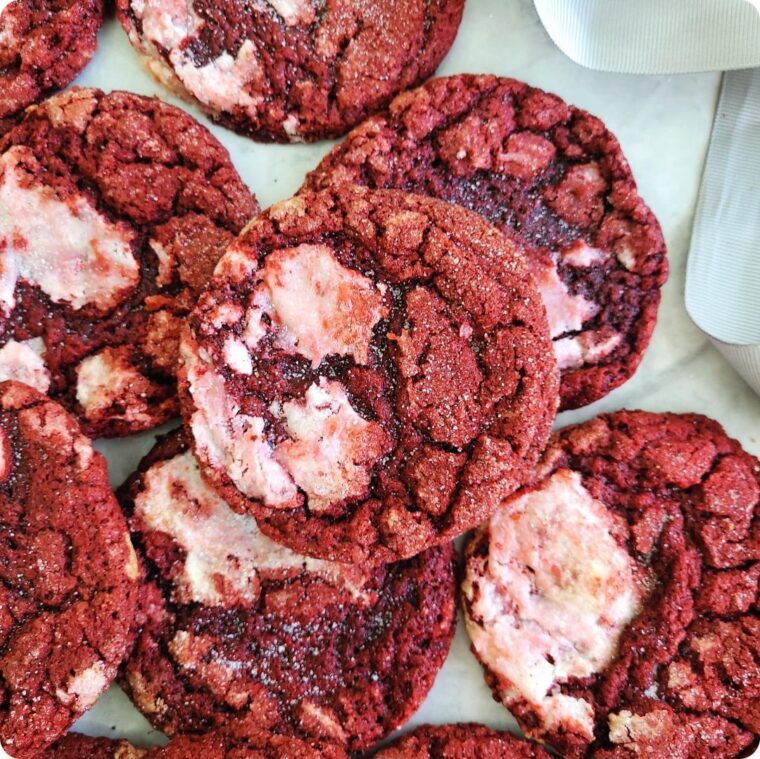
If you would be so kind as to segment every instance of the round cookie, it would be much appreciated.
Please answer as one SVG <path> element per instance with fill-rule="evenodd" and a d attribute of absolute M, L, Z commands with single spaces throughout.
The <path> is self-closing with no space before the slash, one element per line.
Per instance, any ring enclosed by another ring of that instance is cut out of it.
<path fill-rule="evenodd" d="M 464 0 L 332 0 L 326 3 L 309 0 L 227 0 L 213 3 L 207 0 L 178 3 L 173 0 L 117 0 L 119 19 L 153 77 L 181 96 L 195 100 L 212 118 L 239 132 L 267 141 L 307 141 L 339 136 L 373 112 L 385 106 L 395 94 L 430 77 L 452 44 L 462 15 Z"/>
<path fill-rule="evenodd" d="M 199 756 L 205 759 L 347 759 L 345 752 L 335 744 L 319 741 L 309 744 L 299 739 L 275 734 L 254 728 L 249 728 L 244 724 L 231 724 L 221 730 L 197 736 L 178 736 L 162 748 L 140 749 L 123 740 L 110 740 L 106 738 L 96 738 L 70 733 L 41 755 L 38 759 L 194 759 Z"/>
<path fill-rule="evenodd" d="M 103 23 L 104 8 L 102 0 L 12 0 L 0 4 L 0 92 L 4 93 L 0 101 L 0 133 L 11 125 L 14 117 L 26 107 L 70 83 L 90 60 L 96 49 L 98 31 Z"/>
<path fill-rule="evenodd" d="M 467 548 L 463 600 L 473 650 L 482 663 L 496 699 L 509 708 L 529 736 L 550 743 L 568 757 L 582 756 L 591 748 L 602 756 L 734 757 L 760 736 L 760 622 L 758 595 L 760 568 L 760 462 L 727 437 L 719 424 L 702 416 L 620 411 L 559 431 L 550 444 L 531 484 L 514 496 L 481 528 Z"/>
<path fill-rule="evenodd" d="M 400 193 L 344 187 L 319 194 L 306 194 L 277 205 L 258 217 L 225 254 L 183 333 L 180 385 L 184 413 L 204 475 L 235 510 L 253 513 L 265 534 L 301 553 L 338 561 L 382 563 L 411 557 L 430 545 L 448 541 L 482 521 L 525 480 L 545 445 L 557 406 L 557 370 L 550 348 L 545 313 L 518 249 L 478 215 L 441 202 Z"/>
<path fill-rule="evenodd" d="M 15 759 L 31 759 L 62 735 L 81 714 L 92 706 L 115 676 L 118 667 L 132 645 L 138 585 L 138 565 L 125 520 L 108 484 L 106 462 L 93 448 L 72 417 L 57 404 L 27 386 L 3 381 L 0 385 L 0 748 Z"/>
<path fill-rule="evenodd" d="M 296 554 L 265 537 L 251 517 L 235 513 L 203 480 L 180 431 L 161 440 L 120 492 L 120 499 L 131 517 L 131 525 L 148 570 L 136 647 L 124 670 L 125 685 L 135 704 L 155 726 L 168 734 L 205 732 L 226 723 L 234 715 L 246 716 L 261 727 L 310 739 L 328 739 L 360 752 L 405 722 L 421 704 L 448 652 L 454 631 L 456 608 L 452 545 L 432 549 L 409 561 L 375 569 L 307 558 Z"/>
<path fill-rule="evenodd" d="M 546 759 L 550 759 L 550 754 L 538 745 L 520 739 L 507 732 L 498 732 L 483 725 L 471 723 L 459 723 L 447 725 L 423 725 L 404 735 L 374 755 L 376 759 L 476 759 Z"/>
<path fill-rule="evenodd" d="M 46 392 L 76 414 L 90 436 L 124 435 L 158 425 L 178 413 L 175 373 L 180 326 L 224 249 L 258 207 L 232 166 L 228 154 L 210 133 L 185 113 L 157 100 L 122 92 L 107 94 L 91 89 L 72 89 L 29 109 L 23 121 L 0 140 L 0 379 L 17 379 Z"/>
<path fill-rule="evenodd" d="M 313 190 L 345 182 L 425 194 L 475 210 L 526 247 L 547 310 L 555 351 L 562 374 L 561 409 L 578 408 L 602 397 L 633 375 L 654 329 L 661 289 L 668 272 L 664 240 L 657 220 L 638 194 L 632 173 L 618 142 L 598 118 L 564 103 L 560 98 L 514 80 L 487 76 L 462 75 L 436 79 L 395 99 L 386 113 L 373 117 L 350 133 L 307 178 L 306 187 Z"/>

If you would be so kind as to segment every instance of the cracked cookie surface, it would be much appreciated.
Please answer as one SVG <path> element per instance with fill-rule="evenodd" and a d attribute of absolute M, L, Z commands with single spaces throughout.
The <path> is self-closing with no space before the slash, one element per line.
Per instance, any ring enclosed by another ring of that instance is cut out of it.
<path fill-rule="evenodd" d="M 118 741 L 105 738 L 93 738 L 72 733 L 66 736 L 41 755 L 38 759 L 190 759 L 201 756 L 205 759 L 347 759 L 345 752 L 337 746 L 323 741 L 315 741 L 309 744 L 296 738 L 273 734 L 241 722 L 230 724 L 223 730 L 196 736 L 177 736 L 164 748 L 140 749 L 123 740 Z"/>
<path fill-rule="evenodd" d="M 137 598 L 138 565 L 124 517 L 110 489 L 105 461 L 92 447 L 73 418 L 57 404 L 27 386 L 3 381 L 0 385 L 0 747 L 15 759 L 30 759 L 65 732 L 76 719 L 91 706 L 112 681 L 133 640 L 132 631 Z"/>
<path fill-rule="evenodd" d="M 447 725 L 423 725 L 404 735 L 374 755 L 378 759 L 476 759 L 548 759 L 551 755 L 536 744 L 521 739 L 507 732 L 498 732 L 483 725 L 471 723 L 459 723 Z"/>
<path fill-rule="evenodd" d="M 46 392 L 77 415 L 87 433 L 93 436 L 121 436 L 155 426 L 178 414 L 175 376 L 180 325 L 225 248 L 258 207 L 232 166 L 227 152 L 206 129 L 180 110 L 152 99 L 127 93 L 74 88 L 30 109 L 22 122 L 0 140 L 0 379 L 17 379 Z"/>
<path fill-rule="evenodd" d="M 0 10 L 0 93 L 0 134 L 12 125 L 14 117 L 26 107 L 70 83 L 90 60 L 96 49 L 98 31 L 103 23 L 103 0 L 12 0 Z"/>
<path fill-rule="evenodd" d="M 307 178 L 305 186 L 312 190 L 343 183 L 356 183 L 375 188 L 391 188 L 428 195 L 475 210 L 525 246 L 549 315 L 554 348 L 562 374 L 561 403 L 564 410 L 596 401 L 627 380 L 636 370 L 655 325 L 661 287 L 668 276 L 665 243 L 657 220 L 637 192 L 635 181 L 618 142 L 598 118 L 564 103 L 559 97 L 507 78 L 461 75 L 435 80 L 395 98 L 386 113 L 375 116 L 351 132 Z"/>
<path fill-rule="evenodd" d="M 760 463 L 726 435 L 718 423 L 701 416 L 620 411 L 556 433 L 530 485 L 507 501 L 468 545 L 463 595 L 468 632 L 496 698 L 509 707 L 528 736 L 550 743 L 567 756 L 579 756 L 591 750 L 602 756 L 700 757 L 737 756 L 760 736 L 760 620 L 758 616 L 758 578 L 760 574 Z"/>
<path fill-rule="evenodd" d="M 463 12 L 464 0 L 331 0 L 325 3 L 314 0 L 227 0 L 223 2 L 162 0 L 118 0 L 119 19 L 153 77 L 180 95 L 193 99 L 218 122 L 261 140 L 306 141 L 338 136 L 373 112 L 384 106 L 395 94 L 431 76 L 453 42 Z"/>
<path fill-rule="evenodd" d="M 375 569 L 302 557 L 264 537 L 252 517 L 235 513 L 203 480 L 181 432 L 174 432 L 158 444 L 118 494 L 131 519 L 133 534 L 148 571 L 138 619 L 142 630 L 124 672 L 124 683 L 134 703 L 156 727 L 171 735 L 183 732 L 202 732 L 224 725 L 232 716 L 247 715 L 262 727 L 310 739 L 328 739 L 360 752 L 405 722 L 422 702 L 447 655 L 454 632 L 456 612 L 452 545 L 434 548 L 409 561 Z"/>
<path fill-rule="evenodd" d="M 400 193 L 347 187 L 318 194 L 303 194 L 264 212 L 228 250 L 188 322 L 181 348 L 180 389 L 184 414 L 204 476 L 237 511 L 253 513 L 265 534 L 301 553 L 342 561 L 381 563 L 412 556 L 430 545 L 448 541 L 480 522 L 528 476 L 545 444 L 556 411 L 558 379 L 543 308 L 518 248 L 474 213 L 438 201 Z"/>

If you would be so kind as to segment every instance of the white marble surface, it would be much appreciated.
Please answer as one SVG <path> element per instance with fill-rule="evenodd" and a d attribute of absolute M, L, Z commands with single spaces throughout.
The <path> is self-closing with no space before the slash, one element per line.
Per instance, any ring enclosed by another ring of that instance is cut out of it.
<path fill-rule="evenodd" d="M 683 305 L 684 269 L 692 220 L 720 79 L 718 73 L 677 77 L 639 77 L 591 72 L 574 64 L 555 48 L 540 25 L 531 0 L 468 0 L 460 35 L 439 73 L 486 72 L 517 77 L 560 94 L 563 98 L 602 117 L 619 138 L 643 193 L 663 225 L 669 249 L 671 269 L 653 342 L 636 376 L 624 386 L 593 406 L 559 416 L 558 426 L 593 417 L 597 412 L 627 407 L 655 410 L 698 411 L 715 417 L 752 452 L 760 455 L 760 402 L 689 320 Z M 492 700 L 470 651 L 461 625 L 449 657 L 425 703 L 410 723 L 474 720 L 498 727 L 515 727 L 511 716 Z M 229 150 L 240 172 L 264 206 L 286 197 L 298 188 L 306 171 L 315 166 L 330 144 L 283 146 L 259 145 L 217 127 L 210 127 Z M 101 33 L 99 53 L 77 83 L 112 89 L 121 88 L 165 97 L 165 93 L 142 71 L 116 20 L 110 20 Z M 78 725 L 79 730 L 94 734 L 129 737 L 144 745 L 158 738 L 115 686 Z M 121 482 L 152 443 L 153 433 L 133 439 L 99 445 L 108 455 L 114 484 Z M 180 104 L 205 122 L 193 108 Z"/>

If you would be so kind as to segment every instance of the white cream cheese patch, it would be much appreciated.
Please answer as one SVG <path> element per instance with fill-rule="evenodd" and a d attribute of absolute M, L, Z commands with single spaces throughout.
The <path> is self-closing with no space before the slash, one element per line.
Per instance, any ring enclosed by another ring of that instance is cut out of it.
<path fill-rule="evenodd" d="M 228 336 L 225 342 L 223 351 L 224 359 L 228 366 L 234 371 L 244 375 L 250 375 L 253 371 L 253 365 L 251 356 L 245 344 L 233 336 Z"/>
<path fill-rule="evenodd" d="M 150 420 L 145 392 L 150 387 L 150 383 L 127 358 L 128 347 L 107 348 L 83 360 L 77 368 L 76 400 L 83 407 L 86 418 L 95 418 L 99 414 L 107 410 L 115 403 L 123 403 L 126 408 L 122 415 L 110 414 L 111 418 L 133 422 Z"/>
<path fill-rule="evenodd" d="M 69 679 L 64 689 L 58 689 L 55 694 L 61 702 L 80 711 L 84 711 L 93 706 L 101 694 L 105 691 L 109 684 L 105 665 L 100 661 L 96 661 L 92 666 L 73 675 Z"/>
<path fill-rule="evenodd" d="M 338 583 L 358 595 L 365 580 L 360 570 L 352 566 L 300 556 L 263 535 L 252 517 L 235 513 L 202 479 L 197 465 L 191 453 L 187 452 L 152 466 L 145 475 L 144 490 L 135 498 L 135 516 L 143 522 L 145 529 L 169 534 L 184 549 L 186 556 L 183 571 L 175 581 L 175 592 L 181 603 L 196 602 L 211 605 L 253 604 L 259 596 L 259 573 L 303 571 L 320 575 L 329 581 Z"/>
<path fill-rule="evenodd" d="M 512 500 L 496 513 L 489 523 L 489 555 L 475 564 L 471 558 L 464 586 L 465 595 L 474 600 L 467 621 L 471 640 L 480 659 L 497 676 L 505 704 L 524 698 L 540 716 L 546 730 L 561 726 L 592 739 L 594 723 L 592 706 L 584 700 L 558 693 L 557 684 L 604 671 L 615 656 L 621 634 L 641 609 L 642 594 L 631 558 L 613 537 L 613 518 L 609 511 L 586 490 L 577 471 L 558 470 L 540 487 Z"/>
<path fill-rule="evenodd" d="M 581 268 L 604 264 L 609 260 L 610 256 L 606 251 L 596 248 L 590 246 L 581 239 L 561 251 L 560 257 L 563 262 L 571 266 Z"/>
<path fill-rule="evenodd" d="M 0 381 L 13 380 L 21 382 L 30 386 L 43 393 L 47 392 L 50 385 L 50 375 L 42 357 L 46 348 L 41 338 L 34 338 L 20 342 L 11 340 L 0 349 Z"/>
<path fill-rule="evenodd" d="M 260 74 L 260 65 L 254 44 L 247 39 L 241 46 L 235 57 L 226 52 L 199 68 L 183 49 L 176 48 L 171 51 L 170 56 L 176 74 L 186 89 L 201 102 L 217 110 L 232 111 L 238 108 L 243 108 L 253 113 L 263 100 L 262 96 L 249 94 L 249 84 Z"/>
<path fill-rule="evenodd" d="M 570 336 L 554 341 L 553 348 L 558 365 L 561 370 L 581 367 L 585 364 L 596 364 L 609 355 L 622 343 L 622 335 L 617 333 L 612 335 L 604 336 L 593 330 L 589 330 L 574 336 Z"/>
<path fill-rule="evenodd" d="M 209 464 L 224 471 L 241 493 L 274 508 L 291 508 L 296 506 L 299 486 L 309 496 L 309 508 L 318 512 L 347 498 L 362 496 L 368 487 L 373 464 L 384 454 L 387 438 L 378 422 L 365 420 L 354 410 L 342 384 L 322 378 L 307 389 L 304 399 L 272 404 L 269 410 L 274 418 L 282 422 L 288 437 L 276 442 L 269 437 L 269 422 L 262 417 L 243 414 L 239 405 L 227 392 L 224 378 L 209 365 L 208 357 L 190 341 L 185 340 L 181 348 L 195 407 L 191 427 L 198 449 Z"/>
<path fill-rule="evenodd" d="M 282 409 L 286 422 L 286 428 L 292 439 L 277 445 L 276 458 L 287 468 L 297 485 L 308 494 L 310 510 L 319 512 L 332 504 L 364 493 L 370 484 L 371 466 L 382 454 L 382 441 L 373 432 L 374 423 L 366 421 L 353 409 L 341 384 L 321 377 L 319 385 L 312 384 L 307 391 L 304 401 L 292 401 L 284 403 Z"/>
<path fill-rule="evenodd" d="M 187 38 L 196 35 L 204 23 L 195 12 L 192 0 L 131 0 L 132 11 L 142 24 L 143 34 L 155 43 L 159 43 L 165 50 L 171 50 L 179 45 Z"/>
<path fill-rule="evenodd" d="M 535 272 L 537 285 L 546 309 L 555 356 L 560 370 L 575 369 L 585 365 L 598 363 L 617 349 L 623 338 L 621 334 L 605 332 L 589 329 L 582 331 L 584 324 L 598 314 L 600 306 L 580 295 L 571 294 L 552 263 L 538 264 Z M 587 267 L 605 262 L 609 256 L 603 252 L 579 241 L 561 253 L 563 261 L 572 267 Z M 559 338 L 564 333 L 579 333 Z"/>
<path fill-rule="evenodd" d="M 274 448 L 265 435 L 265 419 L 241 413 L 239 405 L 227 394 L 224 379 L 209 366 L 208 358 L 204 353 L 199 354 L 195 345 L 186 340 L 181 343 L 181 352 L 187 368 L 187 376 L 196 409 L 192 416 L 191 427 L 196 443 L 204 458 L 214 467 L 223 470 L 241 492 L 248 497 L 255 498 L 272 507 L 287 507 L 293 504 L 297 494 L 296 487 L 286 470 L 274 459 Z"/>
<path fill-rule="evenodd" d="M 367 363 L 374 325 L 387 315 L 382 288 L 363 275 L 340 264 L 328 246 L 303 244 L 295 248 L 276 250 L 268 256 L 260 273 L 261 281 L 248 322 L 250 330 L 260 335 L 261 327 L 256 324 L 267 313 L 280 333 L 278 340 L 282 347 L 292 344 L 297 352 L 309 359 L 315 369 L 326 356 L 333 354 L 351 356 L 359 364 Z"/>
<path fill-rule="evenodd" d="M 628 747 L 634 754 L 639 754 L 641 748 L 635 744 L 640 743 L 653 742 L 673 728 L 673 722 L 669 713 L 664 709 L 657 709 L 643 715 L 638 715 L 628 710 L 622 710 L 617 713 L 611 713 L 608 718 L 609 732 L 609 738 L 612 743 Z"/>
<path fill-rule="evenodd" d="M 580 330 L 585 322 L 597 314 L 599 309 L 598 305 L 588 300 L 581 295 L 572 295 L 565 284 L 561 279 L 554 264 L 546 263 L 538 266 L 535 272 L 537 285 L 547 312 L 551 337 L 554 338 L 567 332 L 572 332 Z"/>
<path fill-rule="evenodd" d="M 231 111 L 237 108 L 243 108 L 253 112 L 262 101 L 262 97 L 249 92 L 249 84 L 261 74 L 261 66 L 257 56 L 255 46 L 251 40 L 245 40 L 234 57 L 227 51 L 202 66 L 197 65 L 183 43 L 198 36 L 204 24 L 203 19 L 195 12 L 192 0 L 132 0 L 131 7 L 136 18 L 141 22 L 142 30 L 140 45 L 149 60 L 149 68 L 170 86 L 178 79 L 182 86 L 199 101 L 215 109 Z M 167 52 L 174 71 L 168 70 L 160 51 Z M 290 9 L 292 2 L 284 1 L 285 9 L 293 13 L 296 9 Z"/>
<path fill-rule="evenodd" d="M 267 0 L 267 2 L 284 21 L 287 25 L 292 26 L 300 24 L 311 24 L 315 19 L 315 11 L 313 6 L 311 0 Z"/>
<path fill-rule="evenodd" d="M 92 304 L 105 311 L 118 304 L 139 281 L 140 267 L 132 252 L 134 233 L 124 226 L 115 224 L 97 212 L 82 195 L 60 200 L 52 188 L 36 185 L 25 186 L 26 166 L 36 162 L 29 148 L 14 146 L 0 157 L 0 307 L 9 314 L 15 306 L 15 287 L 20 280 L 40 288 L 53 302 L 65 304 L 77 310 Z"/>

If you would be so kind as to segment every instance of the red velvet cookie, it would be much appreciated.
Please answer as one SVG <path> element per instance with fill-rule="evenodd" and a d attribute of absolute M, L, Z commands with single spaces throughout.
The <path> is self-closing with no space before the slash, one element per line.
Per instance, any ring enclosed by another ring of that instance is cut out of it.
<path fill-rule="evenodd" d="M 40 756 L 38 759 L 289 759 L 347 759 L 345 752 L 335 744 L 319 741 L 310 744 L 296 738 L 279 735 L 258 729 L 232 724 L 222 730 L 197 736 L 179 736 L 170 741 L 166 748 L 140 749 L 123 740 L 117 741 L 104 738 L 93 738 L 72 733 L 66 736 Z"/>
<path fill-rule="evenodd" d="M 464 0 L 296 0 L 264 0 L 254 3 L 241 0 L 178 2 L 174 0 L 118 0 L 119 17 L 131 41 L 153 76 L 181 96 L 193 99 L 214 119 L 242 133 L 264 140 L 305 141 L 338 136 L 373 112 L 385 106 L 395 94 L 431 76 L 453 42 L 462 15 Z"/>
<path fill-rule="evenodd" d="M 307 194 L 277 205 L 262 214 L 230 248 L 188 322 L 181 349 L 184 362 L 180 375 L 183 410 L 204 475 L 235 510 L 253 513 L 265 534 L 301 553 L 334 560 L 380 563 L 407 558 L 434 544 L 448 541 L 482 521 L 527 477 L 546 443 L 556 408 L 558 379 L 543 308 L 518 249 L 475 213 L 431 199 L 394 192 L 345 187 L 320 194 Z"/>
<path fill-rule="evenodd" d="M 110 683 L 132 643 L 137 593 L 138 566 L 125 519 L 109 487 L 105 459 L 93 450 L 90 441 L 82 435 L 74 419 L 57 404 L 27 386 L 3 381 L 0 385 L 0 748 L 15 759 L 31 759 L 62 735 L 79 716 L 91 706 Z"/>
<path fill-rule="evenodd" d="M 463 599 L 473 650 L 482 663 L 495 696 L 511 710 L 528 736 L 551 743 L 568 757 L 581 756 L 591 748 L 607 756 L 643 756 L 691 759 L 710 756 L 735 757 L 760 735 L 760 626 L 758 595 L 760 568 L 760 462 L 727 437 L 720 425 L 702 416 L 620 411 L 559 432 L 550 444 L 532 483 L 507 501 L 468 545 Z"/>
<path fill-rule="evenodd" d="M 0 133 L 9 125 L 13 117 L 26 107 L 70 83 L 90 60 L 96 49 L 98 31 L 103 23 L 103 0 L 12 0 L 0 5 L 0 98 Z"/>
<path fill-rule="evenodd" d="M 134 746 L 125 740 L 111 740 L 107 738 L 96 738 L 70 732 L 37 757 L 37 759 L 144 759 L 148 752 Z"/>
<path fill-rule="evenodd" d="M 376 754 L 376 759 L 550 759 L 550 754 L 536 744 L 520 739 L 506 732 L 498 732 L 482 725 L 471 723 L 461 723 L 446 725 L 424 725 L 404 735 Z"/>
<path fill-rule="evenodd" d="M 596 117 L 565 104 L 560 98 L 516 81 L 489 76 L 462 75 L 434 80 L 395 99 L 386 113 L 372 118 L 349 134 L 307 178 L 306 187 L 313 190 L 347 182 L 425 194 L 475 210 L 527 248 L 535 276 L 547 308 L 555 352 L 562 372 L 561 404 L 563 409 L 580 407 L 604 396 L 632 376 L 648 343 L 655 324 L 661 289 L 668 275 L 664 241 L 657 220 L 641 198 L 618 141 Z"/>
<path fill-rule="evenodd" d="M 120 492 L 120 499 L 131 516 L 132 531 L 149 568 L 142 600 L 141 632 L 124 674 L 125 685 L 135 704 L 155 726 L 171 735 L 181 732 L 203 732 L 223 725 L 234 715 L 246 715 L 261 727 L 310 739 L 327 738 L 360 752 L 405 722 L 421 704 L 448 652 L 454 631 L 456 612 L 452 546 L 438 547 L 405 562 L 375 569 L 302 557 L 264 537 L 252 517 L 235 513 L 204 481 L 179 431 L 160 441 Z"/>
<path fill-rule="evenodd" d="M 91 89 L 73 89 L 30 109 L 21 124 L 0 139 L 0 379 L 17 379 L 46 392 L 78 415 L 86 431 L 93 436 L 126 434 L 158 425 L 178 413 L 175 373 L 180 326 L 224 249 L 258 207 L 232 166 L 227 153 L 208 131 L 182 111 L 152 99 L 121 92 L 107 94 Z"/>

